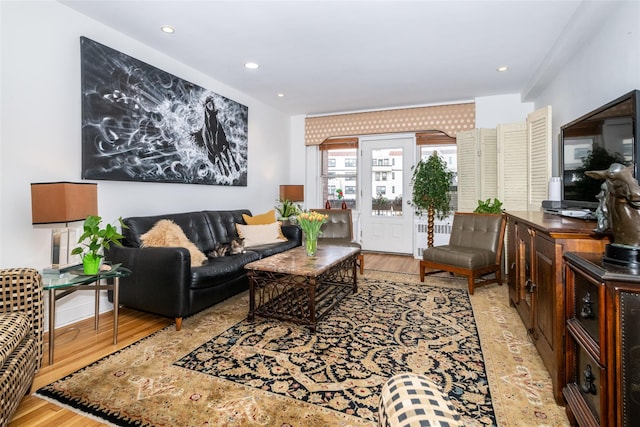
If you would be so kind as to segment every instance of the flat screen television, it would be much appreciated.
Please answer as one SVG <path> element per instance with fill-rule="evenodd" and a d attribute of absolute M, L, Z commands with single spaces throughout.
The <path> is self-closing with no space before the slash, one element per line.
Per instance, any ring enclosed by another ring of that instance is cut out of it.
<path fill-rule="evenodd" d="M 599 202 L 596 197 L 599 192 L 602 181 L 593 179 L 583 173 L 588 170 L 599 170 L 608 169 L 609 165 L 615 162 L 627 165 L 634 165 L 634 176 L 638 179 L 639 173 L 640 145 L 638 141 L 640 120 L 640 90 L 634 90 L 583 116 L 561 127 L 561 161 L 563 184 L 563 207 L 595 210 Z"/>

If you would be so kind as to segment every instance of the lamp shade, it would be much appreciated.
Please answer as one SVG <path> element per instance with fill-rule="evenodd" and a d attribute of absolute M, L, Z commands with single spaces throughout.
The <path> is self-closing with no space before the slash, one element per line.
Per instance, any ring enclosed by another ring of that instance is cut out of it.
<path fill-rule="evenodd" d="M 304 185 L 280 185 L 280 200 L 288 200 L 294 202 L 299 202 L 304 200 Z"/>
<path fill-rule="evenodd" d="M 98 211 L 97 206 L 97 184 L 93 183 L 52 182 L 54 183 L 31 183 L 32 223 L 35 224 L 63 223 L 84 220 L 90 215 L 97 215 Z"/>

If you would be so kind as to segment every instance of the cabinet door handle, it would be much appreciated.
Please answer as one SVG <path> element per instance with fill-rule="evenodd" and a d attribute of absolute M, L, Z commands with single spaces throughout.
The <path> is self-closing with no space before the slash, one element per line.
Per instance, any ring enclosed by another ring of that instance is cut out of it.
<path fill-rule="evenodd" d="M 593 310 L 593 301 L 592 303 L 590 292 L 587 292 L 585 296 L 582 299 L 582 306 L 580 312 L 580 317 L 583 319 L 593 319 L 595 318 L 595 314 Z"/>
<path fill-rule="evenodd" d="M 583 382 L 581 386 L 581 390 L 586 394 L 590 394 L 597 395 L 597 389 L 595 383 L 596 378 L 592 371 L 591 365 L 587 365 L 585 370 L 583 372 Z"/>
<path fill-rule="evenodd" d="M 534 293 L 536 286 L 537 286 L 532 280 L 528 279 L 525 283 L 525 287 L 526 291 L 530 293 Z"/>

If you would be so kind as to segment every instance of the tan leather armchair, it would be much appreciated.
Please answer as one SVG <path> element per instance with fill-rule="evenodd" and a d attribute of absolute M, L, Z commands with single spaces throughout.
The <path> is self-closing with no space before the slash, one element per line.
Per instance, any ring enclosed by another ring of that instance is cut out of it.
<path fill-rule="evenodd" d="M 504 244 L 504 236 L 506 224 L 506 217 L 501 214 L 480 214 L 455 212 L 449 244 L 427 248 L 423 253 L 423 259 L 420 263 L 420 280 L 424 281 L 425 274 L 431 274 L 445 271 L 466 276 L 468 280 L 469 294 L 473 295 L 475 287 L 492 283 L 502 284 L 501 263 Z M 482 278 L 488 274 L 493 274 L 494 278 Z"/>
<path fill-rule="evenodd" d="M 23 397 L 30 391 L 35 375 L 41 365 L 43 350 L 44 307 L 41 276 L 37 270 L 30 268 L 0 269 L 0 427 L 8 424 Z"/>
<path fill-rule="evenodd" d="M 336 245 L 351 246 L 361 248 L 360 244 L 354 240 L 353 230 L 352 215 L 351 209 L 311 209 L 321 214 L 325 214 L 329 217 L 321 229 L 321 234 L 318 239 L 319 244 L 324 243 Z M 358 254 L 358 264 L 361 276 L 364 273 L 364 258 L 363 254 Z"/>

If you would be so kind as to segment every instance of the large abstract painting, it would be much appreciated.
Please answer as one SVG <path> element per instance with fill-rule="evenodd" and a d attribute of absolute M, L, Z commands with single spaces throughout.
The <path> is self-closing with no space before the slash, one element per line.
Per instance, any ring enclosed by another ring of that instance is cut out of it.
<path fill-rule="evenodd" d="M 248 107 L 240 104 L 87 38 L 81 36 L 82 89 L 82 177 L 86 179 L 183 183 L 242 186 L 247 186 Z"/>

